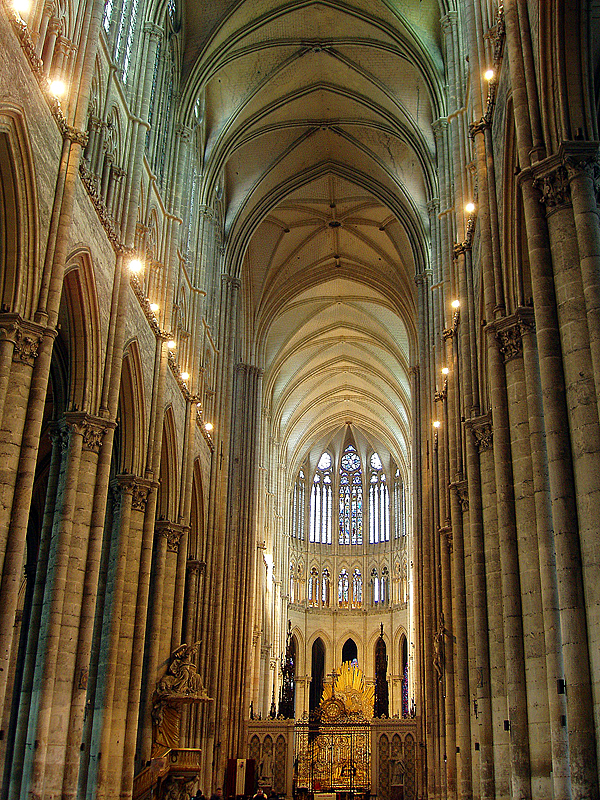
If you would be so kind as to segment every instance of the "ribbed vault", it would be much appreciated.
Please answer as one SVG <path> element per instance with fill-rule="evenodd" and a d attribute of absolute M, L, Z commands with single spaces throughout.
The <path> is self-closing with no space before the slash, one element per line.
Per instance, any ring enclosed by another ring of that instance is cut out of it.
<path fill-rule="evenodd" d="M 225 268 L 243 280 L 245 336 L 242 357 L 265 369 L 263 405 L 270 411 L 271 438 L 280 443 L 291 474 L 315 442 L 326 442 L 349 422 L 389 448 L 399 463 L 408 464 L 411 415 L 410 367 L 415 363 L 416 276 L 428 267 L 428 201 L 437 196 L 432 123 L 441 115 L 442 79 L 438 3 L 433 0 L 390 2 L 320 0 L 279 3 L 266 0 L 215 4 L 189 2 L 186 11 L 187 47 L 185 59 L 189 104 L 202 105 L 204 161 L 203 202 L 209 206 L 216 195 L 223 204 Z"/>

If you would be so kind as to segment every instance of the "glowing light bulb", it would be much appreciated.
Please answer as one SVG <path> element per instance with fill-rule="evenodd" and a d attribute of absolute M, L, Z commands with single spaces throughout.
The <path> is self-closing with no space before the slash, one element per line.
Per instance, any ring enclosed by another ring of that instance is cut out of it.
<path fill-rule="evenodd" d="M 433 427 L 436 429 L 439 429 L 441 425 L 441 423 L 439 420 L 435 420 L 433 423 Z"/>
<path fill-rule="evenodd" d="M 131 273 L 137 273 L 141 271 L 143 267 L 142 263 L 140 259 L 134 258 L 129 262 L 128 267 Z"/>
<path fill-rule="evenodd" d="M 205 426 L 206 431 L 210 432 L 211 431 L 213 430 L 213 426 L 212 423 L 208 422 L 206 422 L 204 428 Z"/>
<path fill-rule="evenodd" d="M 187 381 L 189 378 L 189 373 L 185 372 L 182 372 L 180 376 L 183 381 Z"/>
<path fill-rule="evenodd" d="M 167 346 L 170 350 L 174 350 L 175 349 L 177 345 L 175 340 L 172 339 L 167 341 Z"/>
<path fill-rule="evenodd" d="M 489 82 L 493 80 L 495 76 L 494 70 L 492 69 L 488 69 L 484 74 L 484 76 L 485 80 Z"/>
<path fill-rule="evenodd" d="M 49 89 L 51 94 L 56 97 L 60 97 L 64 95 L 66 90 L 66 87 L 63 81 L 59 80 L 54 80 L 49 84 Z"/>
<path fill-rule="evenodd" d="M 444 367 L 441 369 L 441 373 L 444 375 L 448 375 L 449 373 L 449 369 L 448 367 Z"/>
<path fill-rule="evenodd" d="M 460 302 L 458 299 L 454 299 L 451 304 L 452 308 L 457 309 L 460 307 Z"/>
<path fill-rule="evenodd" d="M 150 308 L 153 313 L 154 313 L 158 312 L 160 307 L 159 306 L 157 303 L 150 303 Z"/>
<path fill-rule="evenodd" d="M 30 9 L 30 3 L 26 0 L 13 0 L 13 9 L 21 16 L 28 13 Z"/>
<path fill-rule="evenodd" d="M 470 202 L 465 205 L 465 211 L 470 214 L 472 214 L 475 210 L 475 204 L 472 202 Z"/>

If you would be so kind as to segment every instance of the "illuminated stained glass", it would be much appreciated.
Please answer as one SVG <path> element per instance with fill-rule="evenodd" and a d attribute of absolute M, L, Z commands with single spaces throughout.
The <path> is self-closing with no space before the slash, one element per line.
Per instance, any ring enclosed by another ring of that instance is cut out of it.
<path fill-rule="evenodd" d="M 360 460 L 353 445 L 349 445 L 341 458 L 340 479 L 339 508 L 339 544 L 362 544 L 363 522 L 363 503 L 362 474 Z"/>

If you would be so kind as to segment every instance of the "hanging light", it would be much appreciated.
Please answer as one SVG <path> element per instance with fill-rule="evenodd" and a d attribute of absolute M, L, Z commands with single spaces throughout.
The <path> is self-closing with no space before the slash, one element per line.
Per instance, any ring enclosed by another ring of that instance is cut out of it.
<path fill-rule="evenodd" d="M 440 428 L 441 427 L 441 423 L 439 420 L 435 420 L 434 422 L 433 420 L 433 426 L 436 430 Z"/>
<path fill-rule="evenodd" d="M 153 313 L 157 313 L 158 312 L 160 307 L 159 306 L 157 303 L 150 303 L 150 308 Z"/>
<path fill-rule="evenodd" d="M 465 211 L 470 214 L 472 214 L 475 210 L 475 204 L 472 202 L 468 202 L 465 206 Z"/>
<path fill-rule="evenodd" d="M 486 81 L 490 82 L 494 79 L 495 75 L 495 74 L 494 70 L 490 68 L 490 69 L 486 70 L 484 74 L 484 77 Z"/>
<path fill-rule="evenodd" d="M 180 376 L 183 381 L 187 381 L 189 378 L 189 373 L 184 371 L 184 372 L 181 373 Z"/>
<path fill-rule="evenodd" d="M 458 309 L 460 306 L 460 301 L 457 299 L 456 299 L 452 301 L 451 305 L 453 309 Z"/>
<path fill-rule="evenodd" d="M 175 350 L 177 345 L 176 346 L 176 341 L 173 339 L 171 339 L 167 341 L 167 347 L 171 350 Z"/>
<path fill-rule="evenodd" d="M 441 373 L 446 376 L 449 374 L 449 369 L 448 367 L 444 367 L 441 369 Z"/>
<path fill-rule="evenodd" d="M 213 424 L 209 422 L 206 422 L 204 426 L 206 431 L 209 432 L 213 430 Z"/>

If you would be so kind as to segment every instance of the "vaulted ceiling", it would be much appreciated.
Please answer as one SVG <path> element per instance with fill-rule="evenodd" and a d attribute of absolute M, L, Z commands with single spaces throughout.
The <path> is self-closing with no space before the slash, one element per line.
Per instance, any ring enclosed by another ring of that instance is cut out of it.
<path fill-rule="evenodd" d="M 315 442 L 326 442 L 350 421 L 372 442 L 384 444 L 402 464 L 408 461 L 411 408 L 409 370 L 415 363 L 416 298 L 414 276 L 427 268 L 429 247 L 428 201 L 437 196 L 433 123 L 443 112 L 443 67 L 440 46 L 440 10 L 437 0 L 318 0 L 220 2 L 188 0 L 185 15 L 186 47 L 184 65 L 188 91 L 201 99 L 205 113 L 204 203 L 216 192 L 223 197 L 225 212 L 225 257 L 230 270 L 242 278 L 246 335 L 243 358 L 264 368 L 264 405 L 270 410 L 271 436 L 280 443 L 292 473 Z"/>

